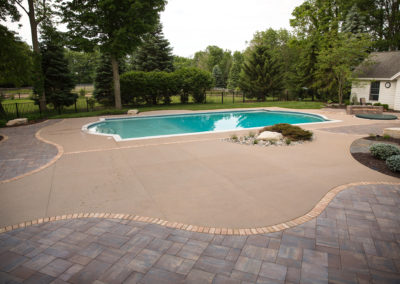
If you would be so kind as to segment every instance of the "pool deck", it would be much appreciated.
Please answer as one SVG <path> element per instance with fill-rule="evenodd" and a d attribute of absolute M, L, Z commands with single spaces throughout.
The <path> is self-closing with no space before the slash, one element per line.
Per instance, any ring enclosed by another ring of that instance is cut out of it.
<path fill-rule="evenodd" d="M 352 142 L 371 133 L 382 134 L 382 128 L 400 126 L 399 122 L 365 120 L 346 115 L 343 110 L 318 110 L 295 110 L 324 115 L 341 122 L 303 125 L 315 133 L 315 141 L 294 146 L 268 147 L 240 145 L 222 141 L 230 133 L 222 133 L 117 142 L 110 137 L 91 135 L 81 131 L 82 125 L 99 120 L 96 118 L 83 118 L 44 122 L 39 124 L 0 130 L 8 139 L 0 141 L 0 155 L 3 163 L 0 172 L 0 283 L 272 283 L 400 283 L 400 180 L 374 171 L 354 161 L 349 151 Z M 184 113 L 177 110 L 139 114 Z M 239 135 L 249 131 L 235 131 Z M 30 166 L 23 163 L 25 158 Z"/>
<path fill-rule="evenodd" d="M 121 213 L 156 218 L 179 224 L 187 224 L 200 227 L 234 229 L 264 227 L 290 221 L 311 211 L 328 192 L 342 185 L 360 182 L 400 182 L 396 178 L 387 176 L 369 169 L 353 159 L 349 150 L 351 143 L 356 139 L 366 135 L 371 131 L 379 131 L 388 126 L 397 126 L 400 122 L 379 122 L 361 119 L 346 115 L 342 110 L 295 110 L 324 115 L 342 122 L 303 125 L 315 132 L 315 141 L 301 145 L 282 147 L 264 147 L 240 145 L 221 141 L 221 138 L 229 137 L 229 133 L 208 134 L 117 142 L 113 138 L 88 134 L 81 131 L 82 125 L 98 120 L 98 118 L 82 118 L 63 120 L 44 127 L 36 137 L 44 141 L 51 142 L 59 148 L 59 152 L 48 166 L 33 174 L 26 174 L 21 178 L 1 181 L 1 198 L 4 202 L 0 209 L 0 227 L 42 218 L 77 213 Z M 141 114 L 186 113 L 178 111 L 161 111 Z M 249 131 L 235 131 L 240 135 Z"/>

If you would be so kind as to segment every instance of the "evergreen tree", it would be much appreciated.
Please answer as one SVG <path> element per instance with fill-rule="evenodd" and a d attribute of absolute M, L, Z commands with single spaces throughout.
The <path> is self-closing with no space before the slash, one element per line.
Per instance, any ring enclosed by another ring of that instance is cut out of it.
<path fill-rule="evenodd" d="M 356 4 L 354 4 L 351 9 L 348 13 L 342 27 L 342 31 L 345 32 L 356 34 L 361 34 L 366 32 L 365 22 L 364 18 L 360 13 L 358 9 Z"/>
<path fill-rule="evenodd" d="M 277 94 L 282 91 L 283 87 L 282 78 L 283 78 L 282 67 L 277 58 L 273 56 L 270 50 L 264 46 L 255 46 L 252 51 L 249 57 L 245 62 L 240 76 L 239 85 L 242 90 L 246 93 L 248 97 L 255 98 L 259 101 L 264 101 L 267 96 Z"/>
<path fill-rule="evenodd" d="M 62 45 L 62 39 L 59 33 L 51 26 L 48 25 L 44 27 L 43 38 L 40 49 L 42 54 L 42 67 L 44 82 L 43 87 L 47 102 L 53 104 L 55 109 L 56 109 L 60 112 L 63 106 L 68 106 L 73 104 L 78 97 L 70 91 L 74 88 L 74 84 L 72 80 L 72 76 L 68 67 L 68 62 L 64 54 L 64 49 Z"/>
<path fill-rule="evenodd" d="M 233 56 L 233 61 L 232 66 L 230 70 L 228 79 L 228 83 L 227 87 L 231 90 L 235 90 L 239 85 L 239 81 L 240 73 L 242 69 L 243 61 L 243 56 L 241 52 L 237 51 L 236 51 Z"/>
<path fill-rule="evenodd" d="M 171 72 L 175 69 L 173 64 L 174 60 L 172 53 L 172 49 L 168 40 L 164 38 L 162 30 L 162 24 L 158 23 L 154 31 L 151 32 L 144 37 L 144 41 L 143 43 L 134 54 L 133 59 L 133 69 L 140 71 L 162 71 Z"/>
<path fill-rule="evenodd" d="M 113 93 L 113 75 L 111 65 L 111 60 L 108 55 L 102 54 L 98 65 L 96 69 L 96 73 L 94 83 L 94 90 L 93 94 L 96 100 L 102 104 L 110 106 L 115 104 L 115 99 Z"/>
<path fill-rule="evenodd" d="M 212 76 L 214 80 L 215 86 L 217 88 L 224 88 L 223 76 L 220 67 L 217 65 L 215 65 L 212 71 Z"/>

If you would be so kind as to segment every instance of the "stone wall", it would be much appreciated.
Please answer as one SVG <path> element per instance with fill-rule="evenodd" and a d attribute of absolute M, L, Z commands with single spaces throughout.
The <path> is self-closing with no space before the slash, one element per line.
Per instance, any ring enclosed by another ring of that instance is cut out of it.
<path fill-rule="evenodd" d="M 361 105 L 348 105 L 346 109 L 347 114 L 353 115 L 356 114 L 382 114 L 383 112 L 383 106 L 379 106 Z"/>

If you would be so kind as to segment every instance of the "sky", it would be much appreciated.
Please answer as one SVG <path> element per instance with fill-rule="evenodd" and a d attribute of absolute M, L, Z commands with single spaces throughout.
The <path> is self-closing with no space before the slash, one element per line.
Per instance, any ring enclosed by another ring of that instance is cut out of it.
<path fill-rule="evenodd" d="M 250 41 L 256 31 L 263 31 L 269 28 L 277 29 L 282 28 L 290 29 L 289 21 L 294 8 L 304 2 L 304 0 L 169 0 L 164 11 L 161 14 L 161 21 L 163 25 L 164 34 L 171 44 L 174 55 L 188 57 L 192 57 L 196 51 L 204 50 L 208 45 L 216 45 L 224 49 L 235 51 L 243 51 L 246 47 L 246 42 Z M 19 29 L 17 23 L 6 23 L 9 28 L 19 33 L 20 37 L 29 44 L 31 44 L 29 21 L 27 17 L 23 12 L 23 17 L 20 22 L 23 26 Z"/>

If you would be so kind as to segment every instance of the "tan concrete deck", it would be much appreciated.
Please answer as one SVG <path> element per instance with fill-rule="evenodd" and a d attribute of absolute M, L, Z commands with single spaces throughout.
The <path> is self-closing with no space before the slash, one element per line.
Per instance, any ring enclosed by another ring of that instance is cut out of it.
<path fill-rule="evenodd" d="M 348 148 L 354 140 L 365 135 L 356 134 L 333 133 L 322 130 L 342 126 L 376 124 L 376 121 L 365 120 L 346 115 L 341 110 L 298 110 L 313 113 L 318 113 L 342 122 L 308 125 L 303 127 L 315 131 L 315 141 L 291 147 L 254 147 L 223 142 L 221 138 L 228 137 L 229 133 L 221 133 L 120 142 L 115 142 L 112 138 L 87 134 L 81 131 L 81 126 L 99 118 L 69 119 L 42 129 L 40 137 L 63 146 L 64 154 L 53 165 L 39 172 L 11 182 L 0 185 L 0 227 L 42 217 L 83 212 L 107 212 L 132 214 L 161 218 L 165 220 L 202 226 L 240 228 L 245 228 L 270 225 L 293 219 L 308 212 L 330 189 L 343 184 L 362 181 L 377 182 L 399 182 L 398 179 L 384 175 L 364 167 L 352 158 Z M 397 123 L 392 121 L 381 121 L 382 125 Z"/>

